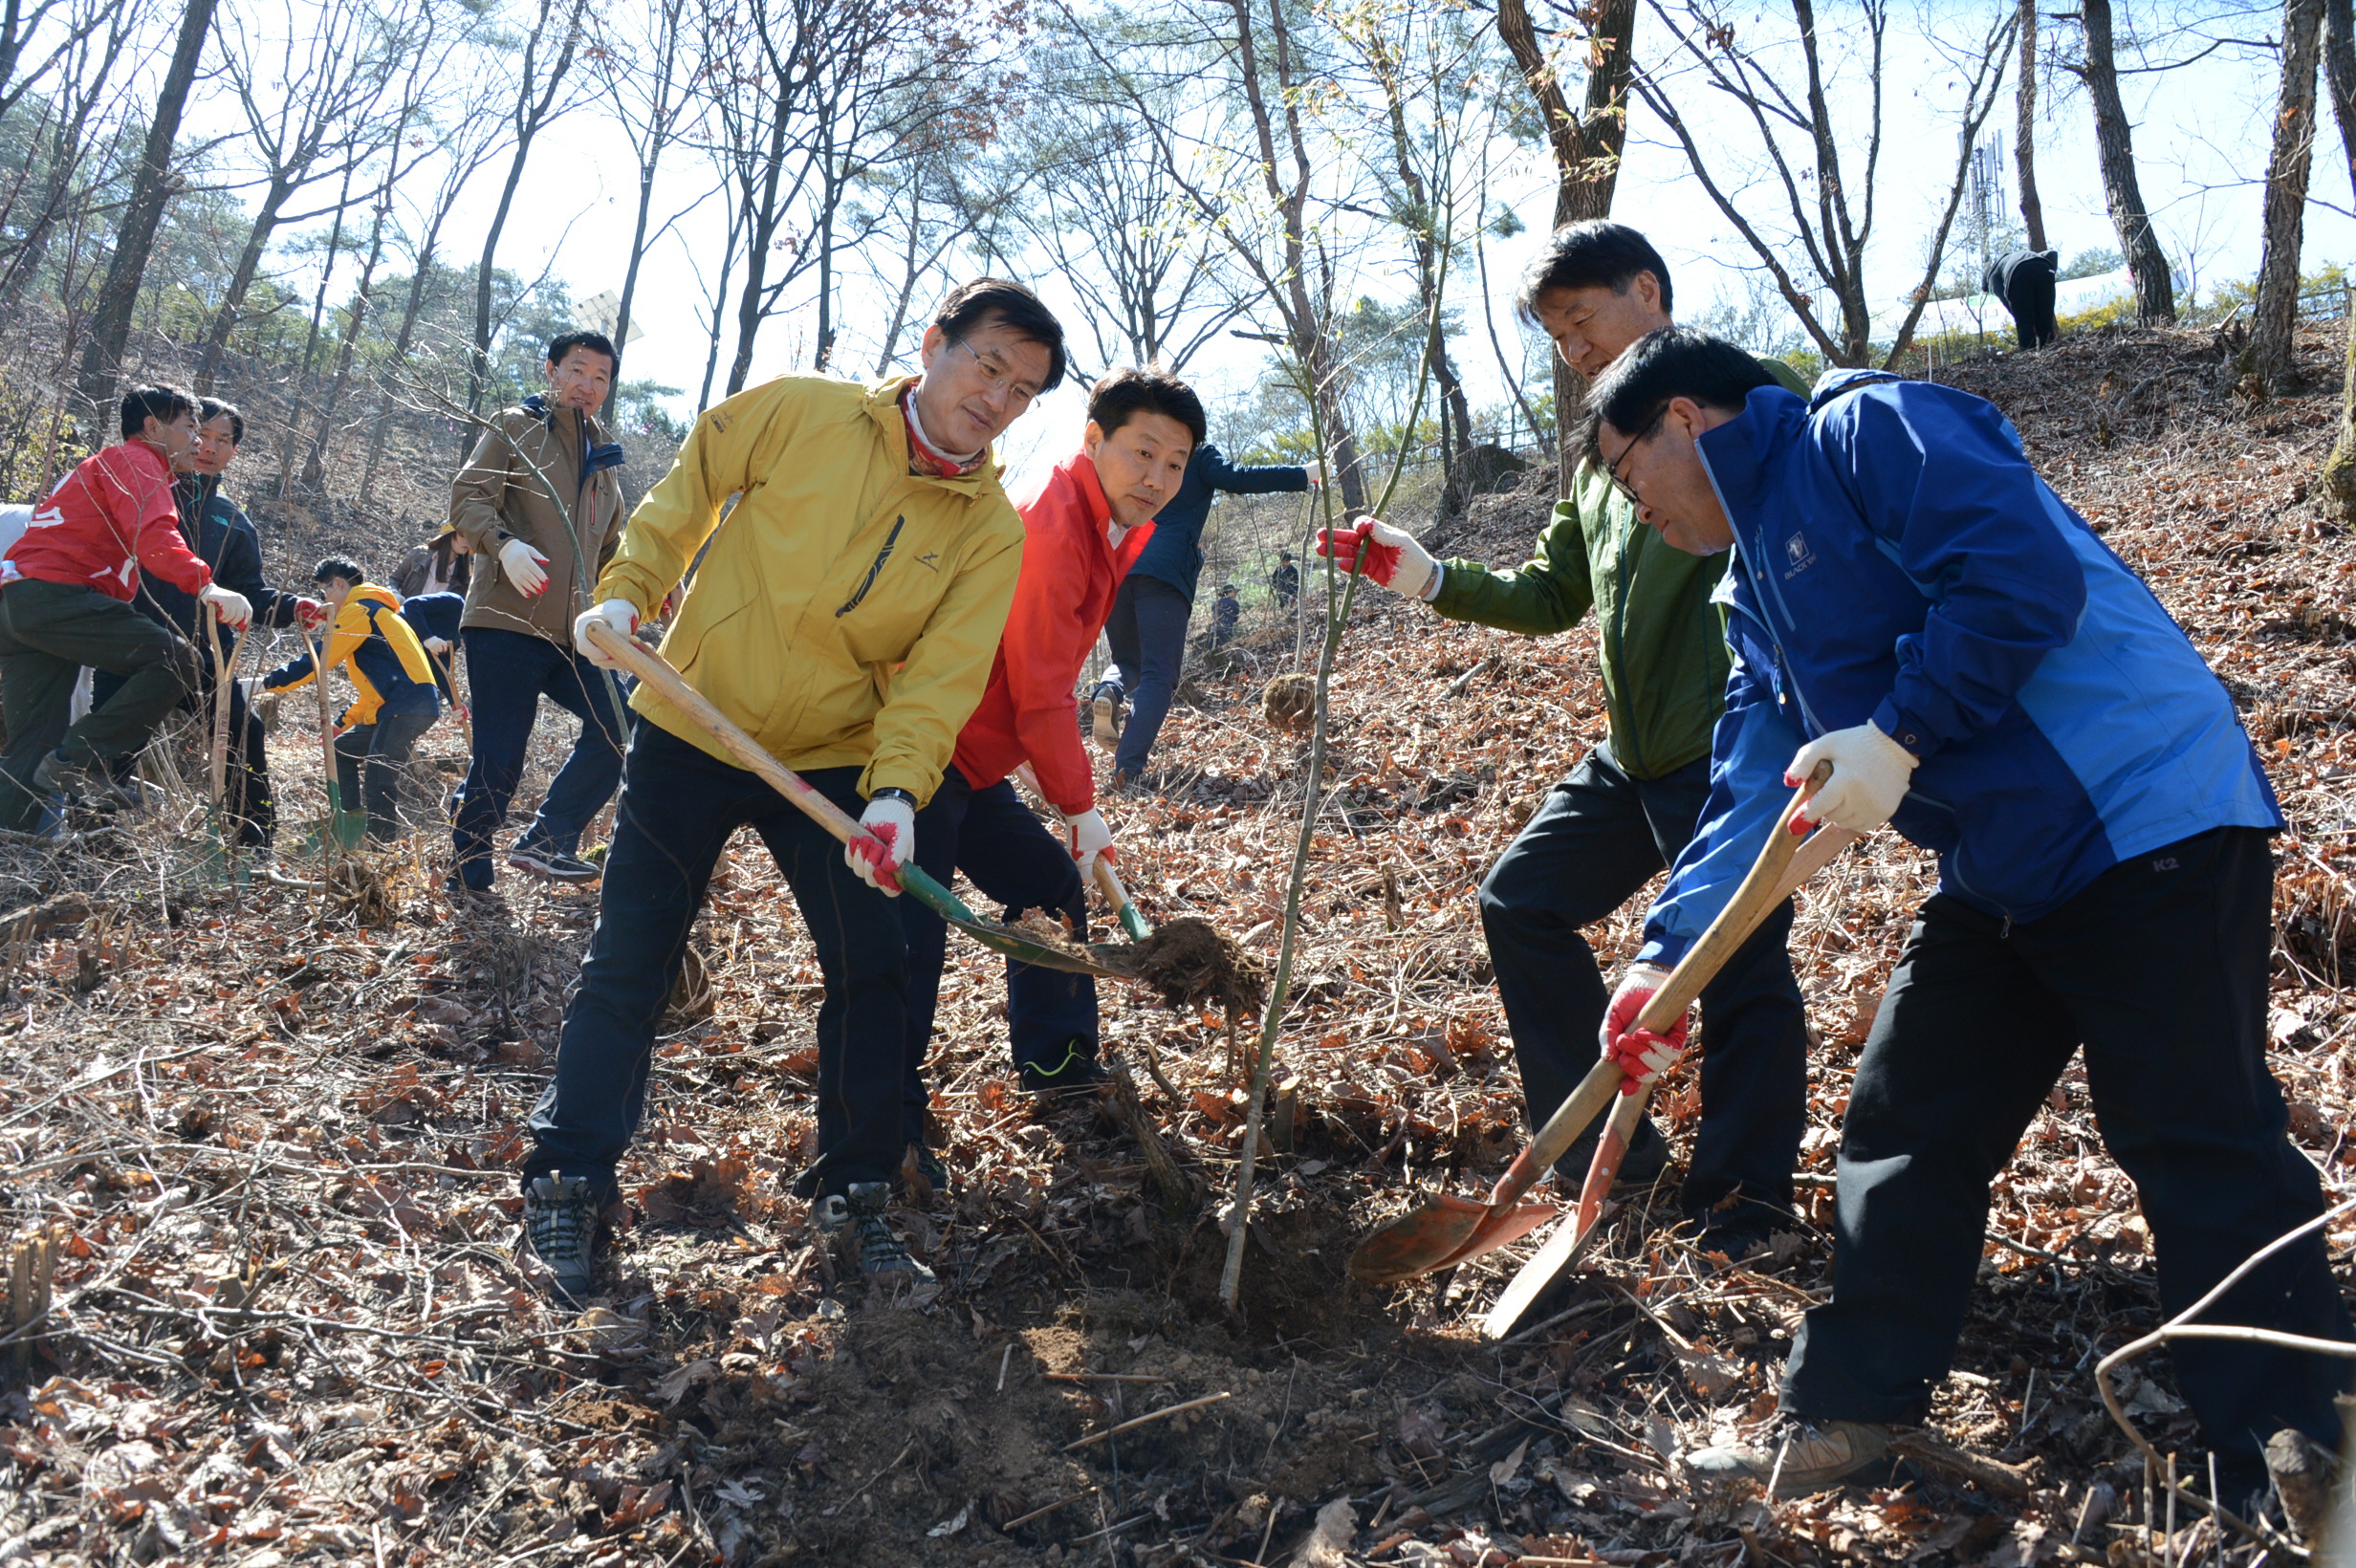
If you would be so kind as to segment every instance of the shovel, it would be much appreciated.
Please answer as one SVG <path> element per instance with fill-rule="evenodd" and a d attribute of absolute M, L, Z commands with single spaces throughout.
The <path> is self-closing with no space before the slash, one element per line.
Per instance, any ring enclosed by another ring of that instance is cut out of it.
<path fill-rule="evenodd" d="M 1516 1274 L 1479 1326 L 1483 1339 L 1494 1340 L 1509 1333 L 1538 1296 L 1579 1256 L 1595 1234 L 1602 1203 L 1611 1189 L 1631 1140 L 1650 1100 L 1650 1087 L 1641 1094 L 1622 1096 L 1600 1142 L 1573 1215 L 1566 1217 Z M 1820 828 L 1792 856 L 1771 896 L 1751 922 L 1754 926 L 1861 835 L 1845 828 Z M 1773 841 L 1761 855 L 1761 865 L 1777 846 Z M 1738 890 L 1730 911 L 1742 902 L 1743 890 Z M 1779 828 L 1777 838 L 1788 841 L 1790 835 Z"/>
<path fill-rule="evenodd" d="M 1521 1205 L 1518 1200 L 1562 1155 L 1618 1093 L 1624 1074 L 1615 1060 L 1603 1056 L 1499 1178 L 1486 1203 L 1451 1194 L 1439 1195 L 1376 1228 L 1352 1254 L 1348 1269 L 1353 1277 L 1372 1283 L 1394 1283 L 1469 1260 L 1523 1237 L 1557 1215 L 1553 1204 Z M 1786 807 L 1749 875 L 1708 930 L 1680 962 L 1639 1015 L 1637 1026 L 1662 1032 L 1671 1027 L 1731 955 L 1788 892 L 1782 882 L 1800 845 L 1788 829 L 1792 811 L 1830 774 L 1825 763 Z M 1810 857 L 1809 872 L 1848 841 L 1843 838 Z M 1620 1163 L 1616 1155 L 1602 1182 L 1605 1193 Z M 1562 1245 L 1561 1262 L 1577 1250 L 1576 1239 Z M 1598 1147 L 1598 1165 L 1608 1150 L 1608 1139 Z M 1591 1167 L 1588 1187 L 1597 1181 Z"/>
<path fill-rule="evenodd" d="M 742 766 L 759 776 L 845 845 L 865 832 L 859 823 L 763 749 L 692 686 L 660 655 L 595 621 L 585 632 L 595 645 L 650 686 L 711 734 Z M 912 862 L 902 865 L 897 872 L 902 887 L 949 924 L 992 949 L 1020 962 L 1058 970 L 1131 980 L 1134 975 L 1102 962 L 1106 944 L 1077 949 L 1044 944 L 1008 927 L 984 922 L 949 891 Z"/>
<path fill-rule="evenodd" d="M 1116 914 L 1120 925 L 1132 942 L 1143 942 L 1151 935 L 1152 928 L 1130 900 L 1111 861 L 1100 854 L 1094 861 L 1094 876 L 1098 888 Z M 1027 761 L 1016 764 L 1013 775 L 1039 801 L 1056 810 L 1043 791 L 1031 765 Z"/>

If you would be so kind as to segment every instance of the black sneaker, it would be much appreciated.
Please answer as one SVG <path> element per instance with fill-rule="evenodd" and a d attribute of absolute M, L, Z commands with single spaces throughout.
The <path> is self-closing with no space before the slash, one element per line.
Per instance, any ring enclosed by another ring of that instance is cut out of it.
<path fill-rule="evenodd" d="M 533 1252 L 553 1272 L 552 1291 L 563 1303 L 578 1307 L 589 1296 L 594 1274 L 594 1247 L 600 1207 L 586 1179 L 551 1174 L 535 1178 L 526 1188 L 524 1202 L 525 1232 Z"/>
<path fill-rule="evenodd" d="M 554 881 L 570 883 L 583 883 L 597 881 L 602 874 L 600 867 L 545 840 L 518 839 L 507 856 L 510 866 Z"/>
<path fill-rule="evenodd" d="M 1092 717 L 1091 733 L 1093 741 L 1099 749 L 1109 752 L 1116 749 L 1122 727 L 1120 709 L 1123 694 L 1120 686 L 1109 681 L 1099 684 L 1091 697 Z"/>
<path fill-rule="evenodd" d="M 1069 1047 L 1063 1060 L 1051 1069 L 1040 1062 L 1024 1062 L 1018 1066 L 1018 1079 L 1022 1090 L 1041 1099 L 1061 1100 L 1090 1097 L 1110 1080 L 1107 1071 L 1093 1055 L 1083 1055 L 1077 1046 Z"/>
<path fill-rule="evenodd" d="M 884 1220 L 891 1190 L 888 1182 L 851 1183 L 844 1192 L 821 1197 L 814 1206 L 813 1216 L 821 1233 L 838 1238 L 848 1238 L 855 1246 L 860 1274 L 877 1283 L 917 1285 L 933 1283 L 934 1274 L 912 1256 Z"/>
<path fill-rule="evenodd" d="M 920 1142 L 907 1144 L 899 1178 L 899 1184 L 907 1203 L 913 1207 L 929 1207 L 936 1197 L 949 1197 L 951 1192 L 949 1170 L 936 1150 Z"/>
<path fill-rule="evenodd" d="M 28 793 L 49 803 L 63 806 L 76 801 L 101 811 L 143 809 L 147 800 L 135 780 L 128 784 L 116 780 L 106 764 L 78 765 L 69 761 L 61 749 L 43 755 L 27 785 Z"/>

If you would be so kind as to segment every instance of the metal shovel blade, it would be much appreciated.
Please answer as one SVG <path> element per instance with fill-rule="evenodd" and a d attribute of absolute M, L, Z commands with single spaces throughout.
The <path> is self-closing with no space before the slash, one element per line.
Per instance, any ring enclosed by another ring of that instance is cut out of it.
<path fill-rule="evenodd" d="M 1380 1284 L 1395 1283 L 1429 1272 L 1471 1241 L 1490 1212 L 1487 1203 L 1454 1194 L 1439 1194 L 1376 1227 L 1362 1242 L 1349 1260 L 1348 1273 L 1355 1280 Z"/>
<path fill-rule="evenodd" d="M 1459 1249 L 1447 1256 L 1436 1268 L 1451 1268 L 1517 1241 L 1554 1220 L 1561 1211 L 1556 1204 L 1540 1203 L 1518 1205 L 1482 1223 Z"/>

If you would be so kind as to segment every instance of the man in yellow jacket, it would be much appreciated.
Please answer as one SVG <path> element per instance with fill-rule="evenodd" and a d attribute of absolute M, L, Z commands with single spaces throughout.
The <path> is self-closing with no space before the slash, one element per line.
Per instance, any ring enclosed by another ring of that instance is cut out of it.
<path fill-rule="evenodd" d="M 335 621 L 325 642 L 324 665 L 327 670 L 347 666 L 359 699 L 341 714 L 335 745 L 339 802 L 345 812 L 366 807 L 368 838 L 382 843 L 400 836 L 400 784 L 415 744 L 439 717 L 440 702 L 431 664 L 410 623 L 402 615 L 400 595 L 365 581 L 360 566 L 333 556 L 317 563 L 314 577 Z M 308 651 L 261 679 L 263 690 L 289 690 L 313 679 L 318 668 Z"/>
<path fill-rule="evenodd" d="M 901 1159 L 905 944 L 896 909 L 897 868 L 912 859 L 915 812 L 929 800 L 988 679 L 1019 571 L 1024 532 L 990 455 L 990 444 L 1066 370 L 1061 328 L 1022 285 L 982 278 L 951 293 L 922 339 L 923 375 L 863 386 L 815 376 L 787 376 L 727 400 L 699 418 L 671 470 L 639 506 L 575 633 L 582 656 L 604 664 L 584 631 L 593 621 L 627 636 L 669 596 L 704 551 L 661 650 L 726 715 L 868 829 L 848 852 L 677 709 L 642 686 L 592 943 L 561 1034 L 553 1078 L 528 1123 L 536 1143 L 523 1165 L 527 1237 L 569 1300 L 588 1295 L 598 1216 L 615 1193 L 615 1167 L 642 1118 L 654 1036 L 713 864 L 738 826 L 758 831 L 793 890 L 818 954 L 825 992 L 818 1013 L 818 1160 L 796 1184 L 822 1228 L 851 1239 L 863 1274 L 901 1281 L 927 1277 L 883 1217 Z"/>

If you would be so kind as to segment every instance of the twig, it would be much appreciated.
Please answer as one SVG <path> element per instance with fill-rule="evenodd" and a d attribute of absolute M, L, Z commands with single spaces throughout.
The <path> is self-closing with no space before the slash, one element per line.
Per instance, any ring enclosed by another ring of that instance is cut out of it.
<path fill-rule="evenodd" d="M 1175 1415 L 1228 1400 L 1233 1397 L 1232 1392 L 1221 1392 L 1163 1408 L 1120 1424 L 1064 1446 L 1060 1451 L 1069 1452 L 1087 1447 L 1131 1429 Z"/>
<path fill-rule="evenodd" d="M 1075 1493 L 1013 1519 L 1000 1528 L 1002 1533 L 1011 1531 L 1068 1505 L 1095 1494 L 1102 1489 L 1093 1486 L 1081 1492 Z"/>

